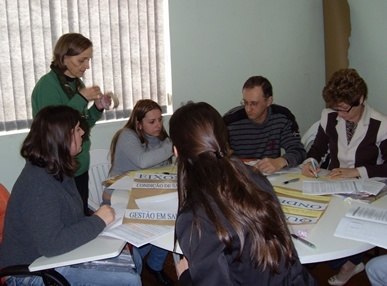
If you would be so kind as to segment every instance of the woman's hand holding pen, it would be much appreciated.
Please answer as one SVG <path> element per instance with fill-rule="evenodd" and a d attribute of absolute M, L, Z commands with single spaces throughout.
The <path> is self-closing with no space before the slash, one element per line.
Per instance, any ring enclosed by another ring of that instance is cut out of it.
<path fill-rule="evenodd" d="M 318 176 L 319 170 L 320 172 L 320 168 L 317 163 L 317 165 L 312 164 L 312 162 L 310 161 L 304 164 L 303 163 L 302 170 L 302 175 L 309 177 L 313 177 L 317 178 Z"/>

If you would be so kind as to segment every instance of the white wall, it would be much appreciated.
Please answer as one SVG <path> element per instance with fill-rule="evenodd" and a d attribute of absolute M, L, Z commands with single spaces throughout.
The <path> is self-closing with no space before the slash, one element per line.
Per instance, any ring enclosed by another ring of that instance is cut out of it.
<path fill-rule="evenodd" d="M 322 0 L 238 0 L 211 0 L 203 1 L 181 0 L 169 0 L 170 17 L 173 103 L 175 109 L 186 100 L 207 101 L 223 113 L 239 103 L 242 85 L 249 76 L 259 74 L 266 76 L 273 84 L 275 102 L 289 107 L 296 116 L 302 132 L 318 118 L 323 105 L 321 90 L 325 81 L 323 41 Z M 350 65 L 358 69 L 360 74 L 367 80 L 370 93 L 370 103 L 381 111 L 387 114 L 386 89 L 387 59 L 386 55 L 387 45 L 386 21 L 387 1 L 383 0 L 364 1 L 360 0 L 349 0 L 351 12 L 352 34 L 350 41 Z M 26 134 L 0 136 L 0 181 L 10 190 L 24 164 L 19 154 L 20 146 Z M 116 123 L 98 124 L 92 131 L 92 148 L 108 148 L 113 133 L 125 124 L 121 121 Z"/>
<path fill-rule="evenodd" d="M 190 100 L 199 101 L 207 101 L 222 113 L 239 104 L 241 97 L 241 89 L 245 80 L 252 75 L 264 75 L 271 81 L 274 91 L 274 102 L 287 106 L 294 112 L 302 131 L 318 119 L 323 103 L 321 92 L 324 82 L 324 54 L 322 0 L 299 0 L 293 1 L 283 0 L 269 1 L 245 0 L 241 1 L 229 0 L 207 0 L 204 6 L 202 1 L 180 0 L 170 0 L 170 18 L 173 101 L 176 109 L 183 102 Z"/>
<path fill-rule="evenodd" d="M 350 60 L 350 66 L 357 69 L 359 73 L 365 80 L 368 86 L 368 103 L 382 113 L 387 114 L 387 35 L 387 0 L 374 0 L 370 1 L 356 0 L 348 0 L 350 7 L 352 34 L 350 40 L 349 56 Z"/>

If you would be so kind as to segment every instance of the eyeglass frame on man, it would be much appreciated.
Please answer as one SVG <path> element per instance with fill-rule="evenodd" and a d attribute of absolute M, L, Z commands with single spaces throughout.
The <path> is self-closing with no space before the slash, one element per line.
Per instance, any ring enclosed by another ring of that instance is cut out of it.
<path fill-rule="evenodd" d="M 259 103 L 258 101 L 252 101 L 250 102 L 243 99 L 240 101 L 240 105 L 245 107 L 246 106 L 256 107 L 260 104 Z"/>

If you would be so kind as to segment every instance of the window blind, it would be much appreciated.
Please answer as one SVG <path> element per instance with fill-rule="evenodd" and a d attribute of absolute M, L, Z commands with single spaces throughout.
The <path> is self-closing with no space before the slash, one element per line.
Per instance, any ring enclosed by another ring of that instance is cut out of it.
<path fill-rule="evenodd" d="M 63 33 L 78 32 L 89 38 L 93 43 L 93 57 L 90 68 L 83 79 L 86 85 L 99 85 L 104 92 L 113 91 L 121 102 L 118 108 L 104 112 L 103 120 L 126 118 L 137 100 L 144 98 L 151 98 L 165 108 L 169 105 L 166 89 L 165 60 L 165 31 L 164 0 L 69 0 L 65 1 L 33 0 L 1 0 L 0 6 L 0 132 L 28 128 L 32 120 L 31 93 L 38 79 L 49 71 L 53 51 L 56 41 Z"/>

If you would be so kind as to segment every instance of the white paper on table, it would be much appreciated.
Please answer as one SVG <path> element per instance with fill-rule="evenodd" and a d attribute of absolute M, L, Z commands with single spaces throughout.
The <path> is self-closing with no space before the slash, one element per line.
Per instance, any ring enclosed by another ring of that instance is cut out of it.
<path fill-rule="evenodd" d="M 366 180 L 361 180 L 360 187 L 360 191 L 374 195 L 376 195 L 385 187 L 385 183 L 383 183 L 373 179 L 370 179 Z"/>
<path fill-rule="evenodd" d="M 367 243 L 384 248 L 387 248 L 387 239 L 386 241 L 387 233 L 387 227 L 384 225 L 379 223 L 362 220 L 347 217 L 343 217 L 340 221 L 335 231 L 334 235 L 338 237 L 359 241 Z"/>
<path fill-rule="evenodd" d="M 337 194 L 342 193 L 350 193 L 357 192 L 358 190 L 356 183 L 354 180 L 332 181 L 327 181 L 323 180 L 325 181 L 305 181 L 304 180 L 302 189 L 304 194 L 317 195 Z"/>
<path fill-rule="evenodd" d="M 145 224 L 146 220 L 147 221 L 153 224 L 158 224 L 164 222 L 169 222 L 174 223 L 176 219 L 176 211 L 169 212 L 165 211 L 154 210 L 134 209 L 127 209 L 125 212 L 125 218 L 137 220 L 143 220 Z M 157 223 L 153 222 L 155 221 L 159 222 Z"/>
<path fill-rule="evenodd" d="M 385 184 L 377 181 L 371 180 L 349 180 L 331 181 L 321 180 L 308 181 L 304 180 L 302 189 L 304 194 L 316 195 L 339 194 L 365 193 L 376 195 L 382 190 Z"/>
<path fill-rule="evenodd" d="M 119 179 L 111 185 L 110 184 L 109 189 L 129 190 L 131 189 L 130 186 L 132 186 L 133 182 L 133 178 L 132 178 L 128 176 L 123 176 L 123 177 Z"/>
<path fill-rule="evenodd" d="M 121 224 L 126 211 L 126 209 L 120 208 L 115 208 L 116 218 L 114 222 L 108 225 L 100 235 L 105 236 L 121 239 L 126 241 L 137 247 L 139 247 L 157 239 L 174 230 L 174 226 L 139 224 L 141 223 Z"/>
<path fill-rule="evenodd" d="M 348 217 L 361 220 L 369 221 L 378 223 L 387 224 L 387 209 L 385 208 L 378 207 L 365 205 L 361 205 L 357 206 L 354 206 L 349 209 L 346 214 L 346 217 Z M 387 227 L 387 226 L 380 226 L 383 227 Z"/>
<path fill-rule="evenodd" d="M 137 205 L 140 209 L 151 210 L 157 211 L 172 212 L 176 213 L 177 212 L 178 204 L 178 197 L 177 192 L 173 192 L 169 193 L 153 196 L 142 198 L 136 199 L 135 201 Z"/>
<path fill-rule="evenodd" d="M 139 247 L 159 238 L 169 232 L 174 230 L 174 226 L 168 226 L 150 225 L 144 224 L 135 223 L 131 224 L 122 224 L 116 227 L 109 229 L 104 230 L 100 235 L 112 237 L 124 240 L 128 242 L 137 247 Z"/>

